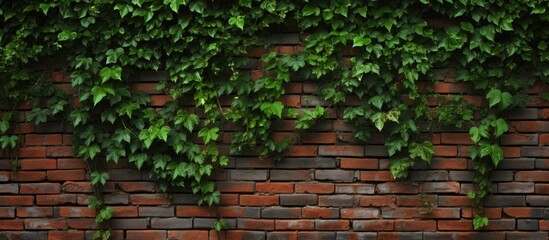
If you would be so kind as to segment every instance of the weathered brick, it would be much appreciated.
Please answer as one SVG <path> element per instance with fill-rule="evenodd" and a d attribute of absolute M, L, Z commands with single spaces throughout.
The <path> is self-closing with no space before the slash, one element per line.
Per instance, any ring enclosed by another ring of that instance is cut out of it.
<path fill-rule="evenodd" d="M 503 145 L 517 145 L 521 146 L 528 145 L 537 145 L 538 143 L 538 134 L 503 134 L 500 140 L 500 144 Z"/>
<path fill-rule="evenodd" d="M 427 195 L 421 194 L 423 195 L 405 195 L 397 196 L 397 205 L 400 206 L 408 206 L 408 207 L 412 206 L 416 206 L 420 207 L 425 205 L 428 204 L 432 204 L 436 203 L 436 196 L 432 195 Z"/>
<path fill-rule="evenodd" d="M 525 196 L 508 196 L 498 195 L 495 195 L 491 196 L 487 196 L 485 202 L 485 206 L 490 207 L 501 207 L 520 206 L 525 206 L 526 202 Z"/>
<path fill-rule="evenodd" d="M 300 206 L 313 205 L 317 205 L 318 201 L 318 195 L 314 194 L 281 194 L 280 197 L 280 205 L 283 206 Z"/>
<path fill-rule="evenodd" d="M 151 227 L 154 229 L 191 229 L 192 227 L 192 219 L 188 218 L 176 218 L 172 217 L 168 218 L 161 218 L 155 217 L 151 219 Z"/>
<path fill-rule="evenodd" d="M 284 154 L 284 156 L 289 157 L 316 157 L 318 151 L 318 147 L 317 146 L 303 145 L 297 145 L 290 147 Z"/>
<path fill-rule="evenodd" d="M 111 219 L 111 227 L 114 229 L 131 229 L 131 230 L 135 229 L 137 230 L 142 229 L 146 229 L 149 224 L 149 219 L 145 218 L 127 218 L 125 219 Z"/>
<path fill-rule="evenodd" d="M 80 239 L 84 239 L 84 231 L 74 231 L 70 230 L 72 231 L 50 231 L 48 234 L 48 240 L 59 240 L 74 239 L 72 240 Z"/>
<path fill-rule="evenodd" d="M 498 169 L 534 169 L 535 165 L 535 159 L 533 158 L 519 158 L 515 159 L 507 158 L 501 161 L 498 165 Z"/>
<path fill-rule="evenodd" d="M 365 240 L 376 240 L 377 238 L 377 233 L 373 232 L 338 232 L 337 231 L 336 240 L 352 240 L 356 239 Z"/>
<path fill-rule="evenodd" d="M 360 174 L 360 180 L 363 181 L 379 181 L 383 182 L 390 181 L 394 180 L 392 176 L 390 171 L 361 171 Z"/>
<path fill-rule="evenodd" d="M 549 196 L 545 195 L 545 196 L 532 195 L 534 196 L 526 196 L 526 203 L 530 206 L 541 206 L 539 207 L 547 206 L 547 203 L 549 203 Z M 522 204 L 521 206 L 523 206 Z"/>
<path fill-rule="evenodd" d="M 228 170 L 229 178 L 229 179 L 234 180 L 239 180 L 256 181 L 267 180 L 268 176 L 268 170 Z"/>
<path fill-rule="evenodd" d="M 506 182 L 504 183 L 498 183 L 498 192 L 501 193 L 534 193 L 534 183 L 532 182 Z"/>
<path fill-rule="evenodd" d="M 71 207 L 55 207 L 55 212 L 61 217 L 66 217 L 70 218 L 75 217 L 95 217 L 96 213 L 95 208 L 70 206 Z"/>
<path fill-rule="evenodd" d="M 267 240 L 297 240 L 298 234 L 297 236 L 297 232 L 268 232 L 267 235 Z"/>
<path fill-rule="evenodd" d="M 335 188 L 335 193 L 344 194 L 374 194 L 375 192 L 375 185 L 373 184 L 337 184 Z"/>
<path fill-rule="evenodd" d="M 437 226 L 438 230 L 447 231 L 469 231 L 473 230 L 473 225 L 472 220 L 440 220 L 438 221 L 437 222 Z"/>
<path fill-rule="evenodd" d="M 468 165 L 468 163 L 467 159 L 461 158 L 433 158 L 429 166 L 431 169 L 452 170 L 463 170 L 467 169 Z"/>
<path fill-rule="evenodd" d="M 37 205 L 55 205 L 72 204 L 76 204 L 77 202 L 77 198 L 76 194 L 60 194 L 58 195 L 40 195 L 36 196 L 36 201 Z"/>
<path fill-rule="evenodd" d="M 201 206 L 177 206 L 176 209 L 176 216 L 181 217 L 212 217 L 216 216 L 216 214 L 215 209 L 207 207 Z"/>
<path fill-rule="evenodd" d="M 275 222 L 275 229 L 278 230 L 314 230 L 315 225 L 315 221 L 313 220 L 305 220 L 302 219 L 298 220 L 274 220 Z"/>
<path fill-rule="evenodd" d="M 333 146 L 319 146 L 319 155 L 324 156 L 332 156 L 351 157 L 360 157 L 364 156 L 364 151 L 365 151 L 363 146 L 335 146 L 331 145 Z"/>
<path fill-rule="evenodd" d="M 225 181 L 221 182 L 217 182 L 217 189 L 221 192 L 225 192 L 230 193 L 234 192 L 239 193 L 250 193 L 254 191 L 254 184 L 253 182 L 243 181 Z"/>
<path fill-rule="evenodd" d="M 429 182 L 425 183 L 420 184 L 420 190 L 421 192 L 430 193 L 459 193 L 460 191 L 460 184 L 457 182 Z"/>
<path fill-rule="evenodd" d="M 506 233 L 506 239 L 509 240 L 521 240 L 525 239 L 534 240 L 544 240 L 548 239 L 548 232 L 510 232 Z"/>
<path fill-rule="evenodd" d="M 133 194 L 131 195 L 130 196 L 130 202 L 135 205 L 166 205 L 170 203 L 169 199 L 167 199 L 165 194 Z"/>
<path fill-rule="evenodd" d="M 152 182 L 119 182 L 118 185 L 122 190 L 122 191 L 131 193 L 138 192 L 142 192 L 153 193 L 157 191 L 156 186 L 156 184 Z"/>
<path fill-rule="evenodd" d="M 354 197 L 350 195 L 330 195 L 326 196 L 319 196 L 318 206 L 326 206 L 345 207 L 350 207 L 354 205 Z"/>
<path fill-rule="evenodd" d="M 23 220 L 15 220 L 11 219 L 7 220 L 0 219 L 0 230 L 23 230 L 24 226 L 24 224 Z"/>
<path fill-rule="evenodd" d="M 302 183 L 296 183 L 295 186 L 295 192 L 298 193 L 305 193 L 324 194 L 329 194 L 334 193 L 334 184 L 332 183 L 312 182 L 306 182 Z"/>
<path fill-rule="evenodd" d="M 75 169 L 77 170 L 51 170 L 47 171 L 47 179 L 51 181 L 74 181 L 85 180 L 85 171 L 80 169 Z"/>
<path fill-rule="evenodd" d="M 410 194 L 414 193 L 418 193 L 418 187 L 416 184 L 404 183 L 391 182 L 387 183 L 377 184 L 376 188 L 376 192 L 380 194 L 394 193 L 398 193 L 402 194 L 406 193 Z"/>
<path fill-rule="evenodd" d="M 518 132 L 529 132 L 536 133 L 545 132 L 549 132 L 549 125 L 544 121 L 514 121 L 516 122 L 512 122 L 512 124 Z"/>
<path fill-rule="evenodd" d="M 337 208 L 314 207 L 313 207 L 304 207 L 302 210 L 302 214 L 304 218 L 317 218 L 321 219 L 334 218 L 339 218 L 340 214 L 339 213 L 339 209 Z"/>
<path fill-rule="evenodd" d="M 238 229 L 253 230 L 274 230 L 275 228 L 275 220 L 259 219 L 238 219 L 237 221 L 237 225 Z"/>
<path fill-rule="evenodd" d="M 471 206 L 471 199 L 470 199 L 465 196 L 438 196 L 438 200 L 437 205 L 443 207 L 463 206 Z"/>
<path fill-rule="evenodd" d="M 312 172 L 309 170 L 271 170 L 270 173 L 270 179 L 274 181 L 303 181 L 308 180 L 312 178 Z"/>
<path fill-rule="evenodd" d="M 513 171 L 508 171 L 496 170 L 495 172 L 494 170 L 490 176 L 491 181 L 494 182 L 508 182 L 513 181 L 513 177 L 514 173 Z"/>
<path fill-rule="evenodd" d="M 315 220 L 315 229 L 318 230 L 332 231 L 343 230 L 347 230 L 350 228 L 350 224 L 348 220 Z"/>
<path fill-rule="evenodd" d="M 422 170 L 424 171 L 410 171 L 410 179 L 413 181 L 444 181 L 449 179 L 449 176 L 448 171 L 440 170 L 434 170 L 428 171 Z"/>
<path fill-rule="evenodd" d="M 14 218 L 15 216 L 15 207 L 0 207 L 0 218 Z"/>
<path fill-rule="evenodd" d="M 483 230 L 495 231 L 508 230 L 515 230 L 516 226 L 516 222 L 515 219 L 493 219 L 495 220 L 490 220 L 488 226 L 484 227 Z"/>
<path fill-rule="evenodd" d="M 394 230 L 394 220 L 354 220 L 352 224 L 352 229 L 355 231 L 390 231 Z"/>
<path fill-rule="evenodd" d="M 46 178 L 46 172 L 42 171 L 21 171 L 17 172 L 11 172 L 10 177 L 11 181 L 16 182 L 37 182 L 44 181 Z"/>
<path fill-rule="evenodd" d="M 237 240 L 248 240 L 250 239 L 265 240 L 266 236 L 266 233 L 262 231 L 252 231 L 236 230 L 226 231 L 226 239 Z"/>
<path fill-rule="evenodd" d="M 344 208 L 342 209 L 341 210 L 341 218 L 358 219 L 364 219 L 379 218 L 380 214 L 379 209 L 367 208 Z"/>
<path fill-rule="evenodd" d="M 65 229 L 66 227 L 66 221 L 64 220 L 52 219 L 41 219 L 35 218 L 37 219 L 25 219 L 24 221 L 25 229 L 32 230 L 37 230 L 56 229 Z"/>
<path fill-rule="evenodd" d="M 315 173 L 315 179 L 318 180 L 327 180 L 335 182 L 350 182 L 354 181 L 354 177 L 355 173 L 354 171 L 346 170 L 316 170 Z"/>
<path fill-rule="evenodd" d="M 0 193 L 3 194 L 9 193 L 10 194 L 15 194 L 19 193 L 19 185 L 17 184 L 13 184 L 13 183 L 11 184 L 0 184 Z"/>
<path fill-rule="evenodd" d="M 27 171 L 28 170 L 46 170 L 57 169 L 57 160 L 55 159 L 46 158 L 42 159 L 23 159 L 19 161 L 21 170 Z"/>
<path fill-rule="evenodd" d="M 293 208 L 273 207 L 268 207 L 261 210 L 261 216 L 262 218 L 273 219 L 283 219 L 300 218 L 301 216 L 301 208 Z"/>
<path fill-rule="evenodd" d="M 256 218 L 260 218 L 260 208 L 258 207 L 247 207 L 233 206 L 230 206 L 226 207 L 221 207 L 217 208 L 217 212 L 219 216 L 228 218 L 231 217 L 235 217 Z"/>
<path fill-rule="evenodd" d="M 20 184 L 20 193 L 23 194 L 57 194 L 61 192 L 61 184 L 57 183 L 32 183 L 28 184 Z"/>
<path fill-rule="evenodd" d="M 303 240 L 332 240 L 336 238 L 336 232 L 299 232 L 298 235 L 298 239 Z"/>
<path fill-rule="evenodd" d="M 148 217 L 171 217 L 175 216 L 175 212 L 174 207 L 150 207 L 142 206 L 140 207 L 139 208 L 139 216 Z"/>

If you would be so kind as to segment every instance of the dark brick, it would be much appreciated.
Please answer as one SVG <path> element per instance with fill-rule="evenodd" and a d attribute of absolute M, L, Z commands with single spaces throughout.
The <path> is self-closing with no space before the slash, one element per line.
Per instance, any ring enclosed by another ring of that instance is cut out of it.
<path fill-rule="evenodd" d="M 351 170 L 316 170 L 315 173 L 315 179 L 318 180 L 327 180 L 337 182 L 351 182 L 354 180 L 355 172 Z"/>
<path fill-rule="evenodd" d="M 336 232 L 299 232 L 298 235 L 298 239 L 301 240 L 332 240 L 336 238 Z"/>
<path fill-rule="evenodd" d="M 410 177 L 412 181 L 444 181 L 449 179 L 448 171 L 440 170 L 434 170 L 430 171 L 410 171 Z"/>
<path fill-rule="evenodd" d="M 299 208 L 292 208 L 272 207 L 268 207 L 261 210 L 261 217 L 263 218 L 274 219 L 272 218 L 281 219 L 285 219 L 300 218 L 301 216 L 301 209 Z"/>
<path fill-rule="evenodd" d="M 117 192 L 117 193 L 112 194 L 104 195 L 104 200 L 106 204 L 114 204 L 112 205 L 119 204 L 128 204 L 129 202 L 129 195 L 124 193 Z"/>
<path fill-rule="evenodd" d="M 510 196 L 495 195 L 491 196 L 487 196 L 485 202 L 485 206 L 490 207 L 501 207 L 520 206 L 525 206 L 526 202 L 525 200 L 525 196 Z"/>
<path fill-rule="evenodd" d="M 229 178 L 233 180 L 246 180 L 250 181 L 267 180 L 268 176 L 268 170 L 228 170 Z"/>
<path fill-rule="evenodd" d="M 501 161 L 498 165 L 498 169 L 534 169 L 535 165 L 535 159 L 533 158 L 520 158 L 516 159 L 512 158 L 506 158 Z"/>
<path fill-rule="evenodd" d="M 146 207 L 143 206 L 139 207 L 139 216 L 148 217 L 172 217 L 176 214 L 175 213 L 174 207 Z"/>
<path fill-rule="evenodd" d="M 535 196 L 526 196 L 526 203 L 529 205 L 527 206 L 532 206 L 547 207 L 549 203 L 549 196 L 539 196 L 533 195 Z"/>
<path fill-rule="evenodd" d="M 509 232 L 508 231 L 506 240 L 546 240 L 549 238 L 548 236 L 548 232 Z"/>
<path fill-rule="evenodd" d="M 28 231 L 8 232 L 1 232 L 0 230 L 0 240 L 48 240 L 48 232 L 46 231 Z"/>
<path fill-rule="evenodd" d="M 247 239 L 254 240 L 265 240 L 266 234 L 265 232 L 261 231 L 246 231 L 238 230 L 234 230 L 232 231 L 227 231 L 225 240 L 226 239 L 243 240 L 249 240 Z M 218 239 L 216 238 L 210 238 L 213 239 Z"/>
<path fill-rule="evenodd" d="M 549 157 L 549 147 L 530 147 L 526 146 L 521 148 L 521 155 L 525 157 Z M 547 124 L 548 125 L 549 127 L 549 124 Z"/>
<path fill-rule="evenodd" d="M 218 219 L 214 218 L 194 218 L 193 223 L 193 229 L 211 229 L 212 227 Z M 235 219 L 224 219 L 228 224 L 230 229 L 235 229 L 237 225 Z"/>
<path fill-rule="evenodd" d="M 514 176 L 514 172 L 512 171 L 505 171 L 497 170 L 492 172 L 490 179 L 493 182 L 508 182 L 513 181 Z"/>
<path fill-rule="evenodd" d="M 191 229 L 192 227 L 192 219 L 190 218 L 175 218 L 171 217 L 173 218 L 152 218 L 151 221 L 151 227 L 154 229 Z"/>
<path fill-rule="evenodd" d="M 423 233 L 419 232 L 418 233 L 408 232 L 382 232 L 378 233 L 378 239 L 389 239 L 408 240 L 423 240 Z"/>
<path fill-rule="evenodd" d="M 298 33 L 278 33 L 276 34 L 271 34 L 266 36 L 265 39 L 268 42 L 272 44 L 283 45 L 297 45 L 301 43 L 300 36 Z"/>
<path fill-rule="evenodd" d="M 319 196 L 319 206 L 326 206 L 345 207 L 350 207 L 354 205 L 354 197 L 351 195 L 330 195 L 328 196 Z"/>
<path fill-rule="evenodd" d="M 498 192 L 501 193 L 534 193 L 534 183 L 532 182 L 506 182 L 504 183 L 498 183 Z"/>
<path fill-rule="evenodd" d="M 454 181 L 467 182 L 472 182 L 474 177 L 474 172 L 470 171 L 450 171 L 449 174 L 449 179 Z"/>
<path fill-rule="evenodd" d="M 112 219 L 111 222 L 111 227 L 114 229 L 122 229 L 126 230 L 127 229 L 147 229 L 149 224 L 148 219 L 146 218 L 130 218 L 126 219 Z"/>
<path fill-rule="evenodd" d="M 357 239 L 364 240 L 376 240 L 377 238 L 377 233 L 373 232 L 337 232 L 336 235 L 336 240 L 353 240 Z"/>
<path fill-rule="evenodd" d="M 295 232 L 268 232 L 267 235 L 267 240 L 284 240 L 293 239 L 297 239 L 297 233 Z"/>
<path fill-rule="evenodd" d="M 518 146 L 531 145 L 537 145 L 538 143 L 538 134 L 503 134 L 500 140 L 500 144 L 503 145 L 514 145 Z"/>
<path fill-rule="evenodd" d="M 317 205 L 318 201 L 318 195 L 314 194 L 281 194 L 280 197 L 280 205 L 285 206 L 300 206 L 313 205 Z"/>
<path fill-rule="evenodd" d="M 539 222 L 538 220 L 530 219 L 517 219 L 517 230 L 535 231 L 539 230 Z"/>
<path fill-rule="evenodd" d="M 17 184 L 0 184 L 0 193 L 4 194 L 7 193 L 11 194 L 15 194 L 19 193 L 19 185 Z"/>
<path fill-rule="evenodd" d="M 387 157 L 388 155 L 387 149 L 385 146 L 381 146 L 369 145 L 370 146 L 365 146 L 365 156 L 370 157 Z"/>
<path fill-rule="evenodd" d="M 270 179 L 276 181 L 302 181 L 311 179 L 311 171 L 309 170 L 271 170 L 270 173 Z"/>
<path fill-rule="evenodd" d="M 508 112 L 505 116 L 506 119 L 513 120 L 534 120 L 538 119 L 538 109 L 536 108 L 524 108 L 522 109 L 513 109 L 513 111 Z"/>
<path fill-rule="evenodd" d="M 336 168 L 336 160 L 333 158 L 315 157 L 317 158 L 285 158 L 276 164 L 276 168 L 285 169 L 307 169 L 311 168 L 315 169 L 322 168 Z"/>

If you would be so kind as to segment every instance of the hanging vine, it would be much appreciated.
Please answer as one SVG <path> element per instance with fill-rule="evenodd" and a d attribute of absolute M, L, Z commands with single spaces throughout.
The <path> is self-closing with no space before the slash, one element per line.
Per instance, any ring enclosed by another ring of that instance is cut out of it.
<path fill-rule="evenodd" d="M 100 188 L 110 179 L 105 164 L 126 158 L 139 169 L 147 167 L 164 192 L 173 187 L 188 187 L 200 197 L 197 203 L 211 205 L 219 202 L 219 194 L 209 177 L 214 167 L 226 165 L 229 159 L 216 146 L 222 132 L 221 123 L 232 122 L 241 129 L 232 135 L 231 153 L 253 150 L 262 156 L 279 157 L 296 139 L 275 142 L 270 137 L 274 123 L 286 117 L 297 117 L 296 131 L 304 131 L 325 115 L 326 108 L 320 107 L 298 113 L 281 102 L 285 86 L 295 74 L 320 84 L 319 94 L 334 106 L 344 107 L 344 119 L 356 125 L 355 138 L 367 142 L 372 133 L 382 132 L 387 138 L 385 145 L 391 160 L 391 173 L 396 178 L 407 178 L 408 170 L 417 160 L 430 162 L 435 150 L 428 136 L 430 123 L 437 122 L 443 125 L 467 126 L 474 144 L 469 151 L 475 170 L 474 189 L 470 194 L 476 210 L 474 228 L 486 226 L 487 220 L 482 213 L 482 201 L 489 191 L 489 176 L 504 156 L 498 140 L 508 129 L 505 112 L 525 105 L 525 88 L 546 83 L 549 72 L 548 31 L 545 26 L 549 20 L 548 2 L 524 0 L 508 3 L 479 0 L 365 1 L 336 0 L 312 1 L 267 0 L 211 1 L 202 0 L 62 1 L 28 1 L 3 1 L 0 5 L 0 76 L 5 81 L 1 96 L 3 107 L 26 101 L 34 102 L 30 119 L 39 124 L 54 116 L 65 116 L 74 129 L 74 146 L 78 155 L 88 162 L 98 198 L 90 201 L 90 205 L 99 209 L 97 223 L 102 226 L 113 213 L 101 200 Z M 477 108 L 461 98 L 444 99 L 433 115 L 427 102 L 437 95 L 427 91 L 421 83 L 432 78 L 431 69 L 450 65 L 457 69 L 457 80 L 469 83 L 485 97 L 486 104 Z M 34 67 L 50 56 L 66 57 L 65 71 L 71 73 L 71 82 L 77 99 L 76 104 L 58 91 L 43 91 L 44 79 L 35 75 L 51 69 Z M 139 71 L 164 71 L 167 76 L 158 83 L 158 88 L 173 99 L 162 107 L 151 106 L 148 94 L 130 92 L 130 87 Z M 297 28 L 304 37 L 302 51 L 289 56 L 272 50 L 266 37 L 273 29 Z M 0 146 L 3 151 L 18 148 L 18 136 L 10 133 L 13 109 L 3 109 L 0 120 Z M 268 50 L 251 69 L 247 51 L 258 48 Z M 250 78 L 250 70 L 262 70 L 264 74 L 258 79 Z M 228 109 L 221 106 L 220 100 L 224 97 L 233 99 Z M 359 99 L 359 105 L 347 106 L 343 103 L 350 98 Z M 96 237 L 108 238 L 109 231 L 101 231 Z M 189 101 L 196 110 L 188 110 Z"/>

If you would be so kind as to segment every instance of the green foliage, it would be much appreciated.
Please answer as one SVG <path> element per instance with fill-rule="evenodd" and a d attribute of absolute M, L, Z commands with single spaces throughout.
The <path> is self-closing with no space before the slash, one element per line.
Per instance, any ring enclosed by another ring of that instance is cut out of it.
<path fill-rule="evenodd" d="M 208 179 L 214 168 L 226 165 L 229 159 L 220 153 L 216 142 L 224 133 L 223 124 L 235 124 L 237 131 L 232 134 L 230 153 L 253 151 L 264 157 L 280 158 L 287 147 L 297 139 L 275 142 L 270 137 L 276 122 L 286 117 L 295 118 L 297 134 L 310 128 L 333 106 L 343 109 L 343 119 L 357 126 L 352 136 L 366 142 L 374 132 L 384 135 L 391 162 L 391 172 L 395 178 L 405 178 L 416 160 L 430 162 L 435 149 L 422 133 L 433 131 L 432 121 L 445 126 L 468 127 L 474 145 L 469 150 L 475 172 L 475 189 L 470 195 L 479 214 L 474 221 L 475 228 L 485 226 L 488 220 L 482 216 L 482 200 L 488 194 L 490 173 L 504 157 L 498 140 L 508 129 L 503 113 L 526 103 L 524 89 L 547 80 L 549 75 L 549 57 L 546 2 L 525 0 L 502 4 L 496 1 L 352 1 L 346 0 L 300 1 L 198 1 L 176 0 L 112 1 L 30 1 L 3 1 L 0 5 L 0 78 L 5 79 L 0 94 L 0 106 L 14 106 L 27 100 L 33 107 L 27 120 L 39 124 L 54 118 L 68 120 L 74 129 L 75 152 L 89 163 L 98 201 L 89 205 L 98 209 L 98 223 L 106 223 L 111 215 L 100 199 L 100 188 L 109 180 L 105 163 L 126 158 L 139 169 L 148 168 L 164 192 L 172 187 L 187 187 L 199 196 L 199 203 L 211 205 L 219 202 L 219 193 Z M 471 85 L 486 98 L 486 107 L 478 108 L 459 97 L 437 96 L 423 87 L 431 75 L 430 70 L 439 66 L 456 66 L 457 80 Z M 289 55 L 270 51 L 258 60 L 259 69 L 250 69 L 246 51 L 256 48 L 270 49 L 267 34 L 288 24 L 304 33 L 303 50 Z M 297 111 L 286 107 L 281 101 L 286 85 L 294 75 L 321 84 L 318 93 L 330 106 Z M 157 88 L 173 98 L 163 106 L 150 106 L 148 95 L 130 92 L 130 86 L 141 71 L 160 71 L 168 75 L 160 80 Z M 55 90 L 41 74 L 57 67 L 71 73 L 71 84 L 78 96 L 77 105 L 62 91 Z M 13 109 L 2 110 L 0 121 L 0 147 L 4 150 L 17 148 L 19 138 L 9 131 L 13 126 Z M 66 58 L 67 65 L 36 67 L 37 63 L 47 62 L 51 56 Z M 427 22 L 434 16 L 450 23 L 442 27 Z M 430 97 L 442 99 L 432 115 L 429 102 Z M 262 71 L 262 76 L 252 80 L 248 70 Z M 232 99 L 230 108 L 221 107 L 221 99 Z M 108 238 L 109 231 L 97 231 L 97 238 Z M 358 100 L 358 105 L 347 106 L 348 99 Z M 189 105 L 195 105 L 197 110 L 187 110 Z M 215 228 L 225 229 L 220 222 Z"/>

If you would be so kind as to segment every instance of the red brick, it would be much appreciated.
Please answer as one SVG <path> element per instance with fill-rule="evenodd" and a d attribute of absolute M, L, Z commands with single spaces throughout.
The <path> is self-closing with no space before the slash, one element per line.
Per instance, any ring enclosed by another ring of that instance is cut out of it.
<path fill-rule="evenodd" d="M 389 183 L 384 183 L 376 185 L 376 192 L 381 194 L 392 193 L 401 193 L 399 194 L 406 193 L 412 194 L 414 193 L 418 193 L 418 189 L 417 185 L 413 184 L 396 182 L 387 182 Z"/>
<path fill-rule="evenodd" d="M 57 160 L 55 159 L 23 159 L 19 161 L 21 169 L 22 170 L 42 170 L 57 169 Z"/>
<path fill-rule="evenodd" d="M 122 190 L 122 191 L 131 193 L 136 192 L 148 192 L 152 193 L 157 191 L 155 182 L 119 182 L 118 185 Z"/>
<path fill-rule="evenodd" d="M 240 205 L 247 206 L 271 206 L 278 205 L 279 203 L 279 197 L 277 196 L 271 196 L 251 195 L 241 195 L 240 198 Z"/>
<path fill-rule="evenodd" d="M 337 139 L 336 138 L 336 134 L 333 132 L 329 132 L 327 133 L 303 133 L 301 137 L 301 142 L 308 144 L 332 144 L 336 143 Z"/>
<path fill-rule="evenodd" d="M 214 208 L 209 207 L 195 206 L 177 206 L 176 209 L 176 216 L 181 217 L 214 217 L 216 216 L 216 212 Z"/>
<path fill-rule="evenodd" d="M 301 219 L 299 220 L 275 220 L 275 229 L 278 230 L 314 230 L 315 226 L 315 221 L 313 220 L 305 220 Z"/>
<path fill-rule="evenodd" d="M 534 209 L 530 207 L 509 207 L 507 208 L 503 208 L 503 213 L 507 216 L 514 218 L 534 218 L 543 217 L 543 208 L 540 208 Z"/>
<path fill-rule="evenodd" d="M 42 181 L 46 179 L 46 172 L 42 171 L 20 171 L 18 172 L 11 172 L 11 176 L 10 177 L 12 181 L 17 182 L 38 182 Z"/>
<path fill-rule="evenodd" d="M 302 91 L 303 87 L 303 83 L 299 82 L 292 82 L 285 85 L 285 92 L 288 94 L 300 94 Z"/>
<path fill-rule="evenodd" d="M 500 208 L 484 208 L 484 216 L 489 218 L 492 219 L 498 219 L 502 217 L 502 209 Z M 472 218 L 473 216 L 473 214 L 472 209 L 468 208 L 464 208 L 461 210 L 461 214 L 463 218 Z"/>
<path fill-rule="evenodd" d="M 471 206 L 471 199 L 465 196 L 438 196 L 438 206 L 444 207 L 461 206 Z"/>
<path fill-rule="evenodd" d="M 549 145 L 549 134 L 540 134 L 539 137 L 539 144 L 548 145 Z"/>
<path fill-rule="evenodd" d="M 74 158 L 59 158 L 61 159 L 57 159 L 57 168 L 60 169 L 85 169 L 87 166 L 86 162 L 82 159 Z"/>
<path fill-rule="evenodd" d="M 4 220 L 0 219 L 0 230 L 23 230 L 24 227 L 23 220 Z"/>
<path fill-rule="evenodd" d="M 315 157 L 317 154 L 317 146 L 298 145 L 290 147 L 284 154 L 287 157 Z"/>
<path fill-rule="evenodd" d="M 278 193 L 292 193 L 294 187 L 292 183 L 279 183 L 263 182 L 259 182 L 257 183 L 256 184 L 256 192 Z"/>
<path fill-rule="evenodd" d="M 0 206 L 24 206 L 33 205 L 34 199 L 34 197 L 32 196 L 10 196 L 4 195 L 0 197 Z"/>
<path fill-rule="evenodd" d="M 239 198 L 238 194 L 222 194 L 220 197 L 220 205 L 238 205 L 239 199 Z"/>
<path fill-rule="evenodd" d="M 0 207 L 0 218 L 15 218 L 15 207 Z"/>
<path fill-rule="evenodd" d="M 437 226 L 436 225 L 436 221 L 432 220 L 395 220 L 395 231 L 436 231 Z"/>
<path fill-rule="evenodd" d="M 441 143 L 444 144 L 457 144 L 472 145 L 473 143 L 468 133 L 442 133 L 441 136 Z"/>
<path fill-rule="evenodd" d="M 159 107 L 163 106 L 168 102 L 174 101 L 172 100 L 174 99 L 170 96 L 166 95 L 151 95 L 150 98 L 150 106 L 155 107 Z"/>
<path fill-rule="evenodd" d="M 308 193 L 325 194 L 329 194 L 334 193 L 334 184 L 332 183 L 311 182 L 310 182 L 305 182 L 307 183 L 296 183 L 295 186 L 295 192 L 298 193 Z"/>
<path fill-rule="evenodd" d="M 267 235 L 267 239 L 275 239 L 294 240 L 298 240 L 298 232 L 268 232 Z"/>
<path fill-rule="evenodd" d="M 77 198 L 76 194 L 61 194 L 59 195 L 40 195 L 36 196 L 36 203 L 39 205 L 55 205 L 72 204 L 76 204 L 77 202 Z"/>
<path fill-rule="evenodd" d="M 138 240 L 142 240 L 161 239 L 166 239 L 167 235 L 167 231 L 163 230 L 129 230 L 127 231 L 126 232 L 126 237 L 127 239 Z"/>
<path fill-rule="evenodd" d="M 469 231 L 473 230 L 473 225 L 472 220 L 438 220 L 438 230 L 447 231 Z"/>
<path fill-rule="evenodd" d="M 280 101 L 287 107 L 294 107 L 296 108 L 301 107 L 301 97 L 298 95 L 285 95 L 280 98 Z"/>
<path fill-rule="evenodd" d="M 21 158 L 45 158 L 46 156 L 46 147 L 45 147 L 39 146 L 41 147 L 23 147 L 19 149 L 19 151 L 18 156 Z"/>
<path fill-rule="evenodd" d="M 69 239 L 74 240 L 83 239 L 85 238 L 84 233 L 84 231 L 52 231 L 48 232 L 48 240 L 64 240 Z"/>
<path fill-rule="evenodd" d="M 47 176 L 48 180 L 55 181 L 72 181 L 85 180 L 85 171 L 83 170 L 49 170 L 51 171 L 47 171 Z"/>
<path fill-rule="evenodd" d="M 395 206 L 395 198 L 390 196 L 360 196 L 359 206 L 369 207 L 368 206 L 376 207 Z"/>
<path fill-rule="evenodd" d="M 275 228 L 275 220 L 257 219 L 238 219 L 237 226 L 238 224 L 238 229 L 255 230 L 274 230 Z"/>
<path fill-rule="evenodd" d="M 384 182 L 391 181 L 394 179 L 393 178 L 390 171 L 361 171 L 361 181 L 377 181 Z"/>
<path fill-rule="evenodd" d="M 27 184 L 20 184 L 20 193 L 23 194 L 57 194 L 61 192 L 61 184 L 55 183 L 31 183 Z"/>
<path fill-rule="evenodd" d="M 61 145 L 62 143 L 62 135 L 60 134 L 29 134 L 25 136 L 25 144 L 29 146 L 40 146 L 57 145 Z"/>
<path fill-rule="evenodd" d="M 59 216 L 62 217 L 95 217 L 96 212 L 95 208 L 70 206 L 71 207 L 58 207 Z"/>
<path fill-rule="evenodd" d="M 165 194 L 132 194 L 134 195 L 130 195 L 130 202 L 135 205 L 166 205 L 170 204 L 170 200 L 168 199 L 167 198 Z"/>
<path fill-rule="evenodd" d="M 549 132 L 549 123 L 548 125 L 546 121 L 514 121 L 516 122 L 512 122 L 512 126 L 514 126 L 516 131 L 519 132 L 529 132 L 536 133 L 545 132 Z"/>
<path fill-rule="evenodd" d="M 138 216 L 138 207 L 134 206 L 112 206 L 113 210 L 113 217 L 117 218 L 136 217 Z"/>
<path fill-rule="evenodd" d="M 457 147 L 455 146 L 449 146 L 437 145 L 439 146 L 434 146 L 435 150 L 434 156 L 441 157 L 453 157 L 457 156 Z"/>
<path fill-rule="evenodd" d="M 226 231 L 225 237 L 227 237 L 224 239 L 239 240 L 243 240 L 260 239 L 264 239 L 265 237 L 265 232 L 261 231 L 254 231 L 236 230 L 229 230 L 231 231 Z M 211 240 L 213 240 L 212 237 Z"/>
<path fill-rule="evenodd" d="M 52 217 L 53 215 L 53 208 L 51 207 L 20 207 L 16 209 L 16 213 L 17 217 L 23 218 L 36 217 Z"/>
<path fill-rule="evenodd" d="M 549 195 L 549 184 L 535 184 L 535 193 L 538 194 Z"/>
<path fill-rule="evenodd" d="M 341 158 L 340 160 L 340 164 L 341 168 L 346 169 L 377 169 L 378 167 L 379 160 L 374 158 Z"/>
<path fill-rule="evenodd" d="M 517 171 L 515 174 L 515 178 L 513 178 L 517 181 L 525 181 L 544 182 L 549 182 L 549 171 Z"/>
<path fill-rule="evenodd" d="M 420 186 L 420 190 L 421 192 L 430 193 L 459 193 L 461 188 L 460 183 L 456 182 L 430 182 L 426 183 L 422 183 Z"/>
<path fill-rule="evenodd" d="M 207 230 L 171 230 L 169 231 L 168 232 L 168 240 L 208 240 L 209 235 L 209 231 Z"/>
<path fill-rule="evenodd" d="M 539 223 L 539 230 L 542 231 L 549 231 L 549 220 L 540 220 Z"/>

